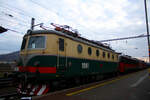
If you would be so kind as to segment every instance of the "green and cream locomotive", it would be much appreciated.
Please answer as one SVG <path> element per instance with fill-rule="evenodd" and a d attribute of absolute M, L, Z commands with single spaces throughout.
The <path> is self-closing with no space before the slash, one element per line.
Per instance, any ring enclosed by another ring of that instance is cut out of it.
<path fill-rule="evenodd" d="M 67 26 L 68 29 L 56 26 L 54 30 L 30 30 L 24 35 L 20 53 L 20 59 L 18 65 L 19 71 L 18 76 L 21 80 L 22 81 L 19 87 L 20 88 L 24 87 L 28 88 L 32 88 L 28 94 L 35 95 L 39 95 L 43 94 L 47 92 L 52 88 L 51 86 L 55 86 L 55 84 L 57 88 L 60 84 L 65 84 L 80 83 L 86 80 L 86 81 L 95 80 L 99 80 L 106 75 L 111 74 L 117 73 L 118 69 L 118 53 L 117 53 L 109 47 L 104 45 L 104 44 L 86 39 L 78 35 L 79 34 L 75 31 L 70 31 L 68 27 Z M 42 92 L 39 93 L 40 90 L 39 87 L 44 88 Z M 37 84 L 41 84 L 38 87 Z"/>

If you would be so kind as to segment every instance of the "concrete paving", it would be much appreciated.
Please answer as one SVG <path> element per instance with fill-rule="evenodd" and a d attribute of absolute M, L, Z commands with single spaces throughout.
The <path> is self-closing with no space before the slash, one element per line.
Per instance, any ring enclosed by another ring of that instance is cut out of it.
<path fill-rule="evenodd" d="M 150 100 L 150 78 L 148 75 L 148 71 L 146 70 L 138 72 L 132 74 L 123 76 L 109 81 L 103 82 L 103 83 L 101 82 L 92 86 L 87 87 L 83 88 L 81 88 L 73 90 L 67 90 L 63 92 L 49 94 L 45 96 L 38 98 L 34 98 L 37 100 L 73 100 Z"/>

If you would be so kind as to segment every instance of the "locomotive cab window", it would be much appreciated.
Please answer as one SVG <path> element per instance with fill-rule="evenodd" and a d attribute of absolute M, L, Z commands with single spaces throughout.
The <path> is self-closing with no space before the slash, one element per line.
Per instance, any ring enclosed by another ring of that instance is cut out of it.
<path fill-rule="evenodd" d="M 82 53 L 82 49 L 83 49 L 81 45 L 79 44 L 78 43 L 77 49 L 78 53 Z"/>
<path fill-rule="evenodd" d="M 89 46 L 88 50 L 88 54 L 91 55 L 92 54 L 92 50 Z"/>
<path fill-rule="evenodd" d="M 45 36 L 31 36 L 29 40 L 28 47 L 28 49 L 38 49 L 45 48 L 45 46 L 46 40 L 45 42 L 46 38 Z"/>
<path fill-rule="evenodd" d="M 27 39 L 25 38 L 23 38 L 23 41 L 21 46 L 21 50 L 25 49 Z"/>
<path fill-rule="evenodd" d="M 60 51 L 64 51 L 64 39 L 60 38 L 59 39 L 59 49 Z"/>

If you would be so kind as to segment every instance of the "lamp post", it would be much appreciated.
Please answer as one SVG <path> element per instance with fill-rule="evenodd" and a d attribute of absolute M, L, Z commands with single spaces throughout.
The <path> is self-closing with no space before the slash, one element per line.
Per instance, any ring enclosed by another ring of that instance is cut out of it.
<path fill-rule="evenodd" d="M 147 34 L 148 46 L 149 59 L 149 63 L 150 61 L 150 45 L 149 36 L 149 32 L 148 19 L 147 8 L 147 4 L 146 0 L 144 0 L 145 10 L 146 23 Z"/>

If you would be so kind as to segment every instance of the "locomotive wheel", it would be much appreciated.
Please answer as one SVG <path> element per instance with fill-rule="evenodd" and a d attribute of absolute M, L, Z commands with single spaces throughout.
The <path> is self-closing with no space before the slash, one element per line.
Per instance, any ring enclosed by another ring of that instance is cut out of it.
<path fill-rule="evenodd" d="M 90 82 L 94 82 L 96 80 L 96 76 L 94 74 L 92 77 L 91 75 L 91 79 Z"/>
<path fill-rule="evenodd" d="M 24 75 L 22 75 L 21 79 L 22 89 L 24 90 L 27 84 L 27 77 L 25 73 Z"/>
<path fill-rule="evenodd" d="M 60 82 L 58 81 L 53 81 L 52 83 L 51 81 L 50 88 L 51 86 L 51 91 L 59 90 L 60 86 L 59 88 Z"/>
<path fill-rule="evenodd" d="M 103 79 L 105 77 L 102 75 L 96 75 L 96 81 L 99 81 Z"/>
<path fill-rule="evenodd" d="M 60 85 L 61 89 L 63 89 L 67 87 L 67 83 L 66 80 L 62 80 L 61 82 L 60 80 Z"/>
<path fill-rule="evenodd" d="M 81 82 L 80 83 L 80 78 L 76 77 L 77 78 L 74 78 L 75 85 L 79 86 Z"/>

